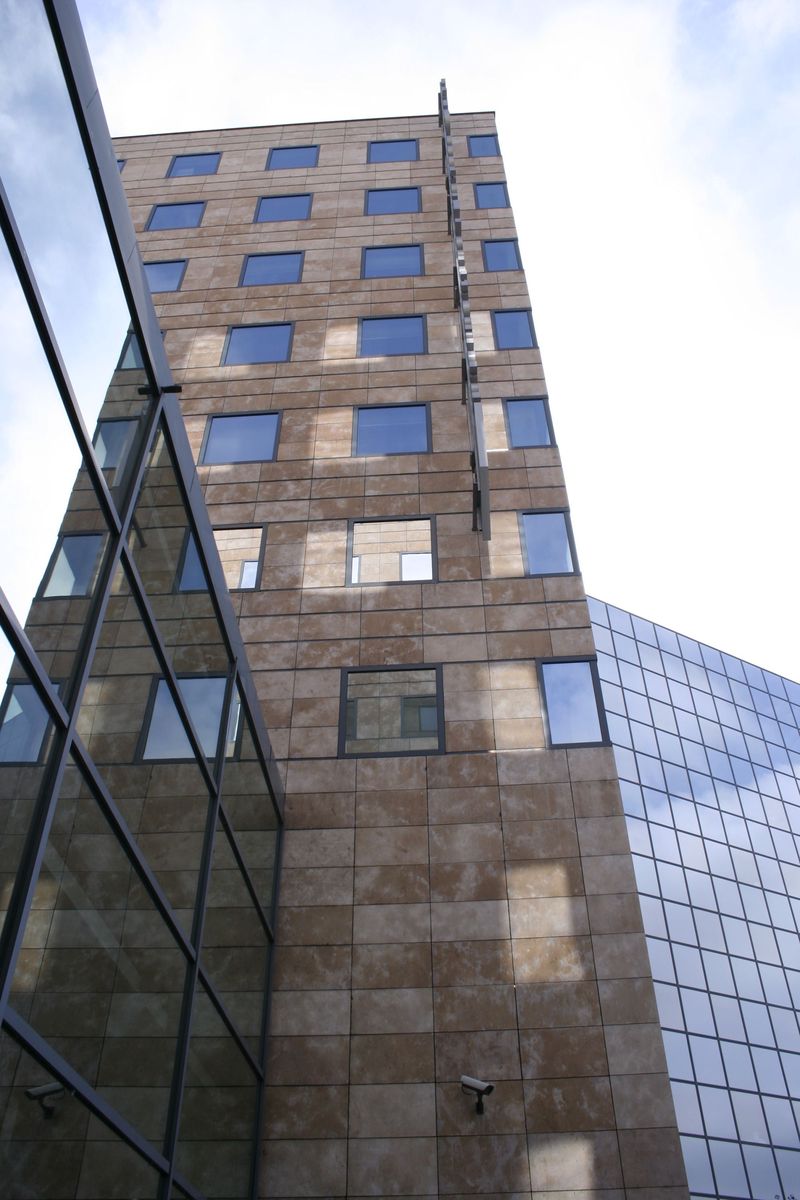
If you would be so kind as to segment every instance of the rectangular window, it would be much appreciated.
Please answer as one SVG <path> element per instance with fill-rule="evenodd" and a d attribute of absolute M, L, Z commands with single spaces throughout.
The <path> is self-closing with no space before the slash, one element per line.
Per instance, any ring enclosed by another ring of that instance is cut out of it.
<path fill-rule="evenodd" d="M 575 556 L 571 530 L 567 514 L 564 510 L 542 510 L 520 514 L 523 547 L 527 574 L 533 576 L 576 573 Z"/>
<path fill-rule="evenodd" d="M 93 442 L 99 466 L 104 470 L 119 472 L 124 468 L 129 453 L 135 439 L 138 423 L 137 419 L 111 419 L 99 421 Z"/>
<path fill-rule="evenodd" d="M 441 675 L 439 667 L 414 667 L 382 670 L 343 670 L 339 752 L 341 756 L 362 755 L 392 755 L 440 753 L 444 748 Z"/>
<path fill-rule="evenodd" d="M 228 588 L 233 590 L 258 588 L 263 558 L 264 538 L 264 525 L 239 527 L 219 527 L 214 529 L 214 535 Z"/>
<path fill-rule="evenodd" d="M 468 135 L 468 139 L 469 156 L 473 158 L 482 157 L 494 157 L 500 154 L 497 136 L 496 134 L 481 134 L 477 135 Z"/>
<path fill-rule="evenodd" d="M 151 231 L 198 227 L 201 223 L 205 205 L 204 201 L 164 204 L 158 204 L 153 207 L 146 225 L 146 230 Z"/>
<path fill-rule="evenodd" d="M 420 189 L 416 187 L 371 189 L 366 192 L 365 203 L 365 215 L 376 215 L 406 213 L 413 213 L 421 211 L 421 198 Z"/>
<path fill-rule="evenodd" d="M 130 332 L 126 338 L 118 366 L 118 370 L 129 369 L 143 369 L 144 365 L 138 340 L 135 334 Z"/>
<path fill-rule="evenodd" d="M 204 444 L 201 453 L 200 462 L 205 465 L 272 460 L 275 455 L 280 417 L 279 413 L 247 413 L 249 414 L 215 416 L 210 418 L 207 426 Z"/>
<path fill-rule="evenodd" d="M 153 262 L 143 263 L 150 292 L 172 292 L 180 289 L 188 260 L 170 260 L 172 261 Z"/>
<path fill-rule="evenodd" d="M 579 660 L 548 660 L 538 663 L 543 703 L 551 746 L 589 745 L 606 743 L 608 738 L 604 714 L 599 699 L 600 692 L 596 661 L 592 659 Z"/>
<path fill-rule="evenodd" d="M 509 202 L 506 184 L 501 182 L 474 183 L 475 209 L 508 208 Z"/>
<path fill-rule="evenodd" d="M 174 155 L 166 177 L 178 177 L 197 176 L 217 173 L 221 155 L 218 151 L 208 153 Z"/>
<path fill-rule="evenodd" d="M 16 682 L 8 685 L 0 719 L 0 763 L 35 763 L 40 760 L 43 744 L 49 721 L 48 714 L 33 685 L 26 682 Z"/>
<path fill-rule="evenodd" d="M 492 313 L 492 319 L 496 349 L 537 348 L 533 324 L 530 310 L 512 310 L 498 310 Z"/>
<path fill-rule="evenodd" d="M 430 518 L 422 520 L 390 520 L 356 521 L 352 523 L 349 548 L 348 583 L 365 585 L 409 581 L 429 581 L 433 579 L 432 522 Z"/>
<path fill-rule="evenodd" d="M 178 686 L 204 754 L 207 758 L 215 757 L 223 710 L 227 679 L 223 676 L 178 678 Z M 143 760 L 184 760 L 193 758 L 190 742 L 165 680 L 158 679 L 142 755 Z M 235 744 L 238 721 L 238 701 L 233 701 L 227 739 L 226 756 L 232 755 Z"/>
<path fill-rule="evenodd" d="M 485 271 L 505 271 L 521 269 L 521 263 L 516 239 L 483 240 L 482 244 L 484 267 Z"/>
<path fill-rule="evenodd" d="M 368 155 L 367 162 L 372 163 L 377 163 L 403 161 L 415 161 L 419 159 L 418 143 L 417 139 L 400 139 L 396 140 L 371 141 L 368 145 Z"/>
<path fill-rule="evenodd" d="M 86 596 L 91 593 L 96 579 L 104 537 L 101 533 L 63 535 L 54 560 L 47 575 L 42 594 L 45 598 Z"/>
<path fill-rule="evenodd" d="M 421 316 L 362 318 L 360 324 L 358 353 L 360 357 L 378 357 L 411 354 L 421 354 L 426 352 L 426 339 L 425 318 Z"/>
<path fill-rule="evenodd" d="M 180 592 L 193 591 L 208 591 L 208 584 L 195 539 L 191 532 L 187 532 L 182 559 L 179 569 L 176 590 Z"/>
<path fill-rule="evenodd" d="M 417 244 L 413 245 L 364 247 L 362 259 L 362 278 L 373 278 L 407 276 L 418 276 L 424 274 L 422 245 Z"/>
<path fill-rule="evenodd" d="M 546 398 L 507 398 L 504 403 L 509 448 L 548 446 L 554 442 Z"/>
<path fill-rule="evenodd" d="M 317 166 L 319 154 L 319 145 L 306 145 L 304 146 L 278 147 L 270 149 L 268 156 L 266 169 L 270 170 L 281 169 L 312 168 Z"/>
<path fill-rule="evenodd" d="M 280 252 L 245 256 L 240 282 L 240 286 L 255 286 L 286 283 L 296 283 L 301 281 L 303 264 L 303 252 Z"/>
<path fill-rule="evenodd" d="M 254 220 L 258 223 L 309 219 L 312 203 L 312 194 L 293 194 L 289 195 L 263 197 L 259 199 Z"/>
<path fill-rule="evenodd" d="M 397 405 L 393 406 L 374 406 L 356 409 L 354 456 L 369 456 L 408 453 L 426 453 L 430 447 L 428 420 L 428 410 L 426 405 Z"/>
<path fill-rule="evenodd" d="M 288 361 L 290 354 L 293 327 L 291 323 L 236 326 L 230 329 L 222 357 L 221 365 L 241 365 Z"/>

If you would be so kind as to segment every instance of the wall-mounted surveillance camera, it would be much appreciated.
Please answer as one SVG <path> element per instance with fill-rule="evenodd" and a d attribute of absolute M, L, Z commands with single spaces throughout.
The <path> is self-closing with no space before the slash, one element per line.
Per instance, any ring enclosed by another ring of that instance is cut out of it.
<path fill-rule="evenodd" d="M 65 1091 L 63 1085 L 56 1081 L 26 1089 L 25 1094 L 27 1098 L 38 1101 L 46 1118 L 51 1118 L 55 1111 L 55 1102 L 63 1096 Z"/>
<path fill-rule="evenodd" d="M 466 1094 L 471 1092 L 476 1095 L 477 1099 L 475 1112 L 482 1115 L 484 1111 L 483 1099 L 494 1091 L 494 1085 L 471 1076 L 462 1075 L 460 1079 L 462 1092 Z"/>

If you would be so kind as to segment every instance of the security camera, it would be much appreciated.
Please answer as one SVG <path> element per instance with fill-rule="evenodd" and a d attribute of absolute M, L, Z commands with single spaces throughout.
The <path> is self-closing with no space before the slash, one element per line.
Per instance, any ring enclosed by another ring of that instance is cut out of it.
<path fill-rule="evenodd" d="M 460 1079 L 462 1092 L 466 1094 L 470 1092 L 474 1093 L 477 1097 L 476 1107 L 475 1112 L 482 1115 L 484 1112 L 483 1097 L 492 1093 L 494 1089 L 494 1084 L 486 1082 L 474 1077 L 462 1075 Z"/>
<path fill-rule="evenodd" d="M 65 1091 L 63 1085 L 55 1081 L 26 1089 L 25 1094 L 27 1098 L 38 1102 L 46 1118 L 51 1118 L 55 1111 L 55 1102 L 62 1097 Z"/>

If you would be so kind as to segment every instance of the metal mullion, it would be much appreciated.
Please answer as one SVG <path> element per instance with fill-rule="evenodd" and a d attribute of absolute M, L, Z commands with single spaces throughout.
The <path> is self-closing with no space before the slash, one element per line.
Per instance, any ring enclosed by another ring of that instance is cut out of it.
<path fill-rule="evenodd" d="M 217 991 L 212 979 L 201 964 L 198 969 L 198 979 L 205 989 L 214 1007 L 239 1048 L 247 1059 L 259 1085 L 263 1080 L 263 1068 L 247 1046 L 221 996 Z"/>
<path fill-rule="evenodd" d="M 266 916 L 262 902 L 259 898 L 248 869 L 241 852 L 235 832 L 225 810 L 223 798 L 219 811 L 219 819 L 229 839 L 237 863 L 244 879 L 249 894 L 256 908 L 269 941 L 274 943 L 274 933 L 271 922 Z"/>
<path fill-rule="evenodd" d="M 56 688 L 43 666 L 25 631 L 19 622 L 4 592 L 0 588 L 0 628 L 7 637 L 16 658 L 20 660 L 30 681 L 39 695 L 40 700 L 49 711 L 49 717 L 63 729 L 69 728 L 70 720 L 69 714 Z"/>

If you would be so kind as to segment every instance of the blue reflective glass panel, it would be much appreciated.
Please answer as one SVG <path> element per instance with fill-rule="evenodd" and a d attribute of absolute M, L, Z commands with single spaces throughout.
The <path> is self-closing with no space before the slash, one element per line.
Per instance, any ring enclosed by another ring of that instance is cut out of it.
<path fill-rule="evenodd" d="M 468 136 L 469 157 L 476 157 L 499 156 L 499 151 L 498 140 L 496 134 L 486 134 L 482 135 L 472 135 Z"/>
<path fill-rule="evenodd" d="M 364 318 L 361 323 L 359 357 L 373 357 L 409 354 L 420 354 L 425 352 L 425 319 L 421 316 L 403 317 Z"/>
<path fill-rule="evenodd" d="M 397 140 L 373 141 L 369 143 L 368 152 L 368 163 L 403 161 L 414 161 L 419 158 L 417 139 L 399 139 Z"/>
<path fill-rule="evenodd" d="M 551 742 L 555 745 L 598 743 L 603 741 L 603 731 L 597 705 L 592 664 L 588 661 L 570 662 L 542 662 L 541 669 L 545 704 L 548 718 Z"/>
<path fill-rule="evenodd" d="M 131 419 L 99 421 L 93 442 L 100 467 L 104 469 L 117 469 L 123 465 L 133 442 L 138 421 Z"/>
<path fill-rule="evenodd" d="M 355 454 L 360 455 L 380 455 L 402 453 L 423 453 L 429 450 L 426 407 L 422 405 L 404 405 L 400 406 L 373 407 L 357 410 L 356 443 Z"/>
<path fill-rule="evenodd" d="M 495 345 L 498 350 L 520 348 L 535 348 L 536 344 L 530 312 L 526 310 L 506 310 L 492 312 L 495 337 Z"/>
<path fill-rule="evenodd" d="M 211 418 L 206 441 L 201 460 L 204 464 L 214 464 L 271 460 L 274 456 L 276 445 L 279 417 L 277 413 L 261 413 L 219 416 Z"/>
<path fill-rule="evenodd" d="M 225 693 L 226 680 L 223 676 L 178 679 L 178 685 L 204 753 L 209 758 L 215 756 Z M 158 684 L 143 755 L 144 760 L 169 759 L 189 759 L 193 757 L 190 743 L 165 681 L 161 679 Z"/>
<path fill-rule="evenodd" d="M 404 276 L 418 276 L 422 274 L 422 246 L 414 244 L 406 246 L 376 247 L 365 248 L 363 260 L 363 278 L 370 278 Z"/>
<path fill-rule="evenodd" d="M 0 763 L 33 763 L 38 761 L 48 723 L 47 713 L 33 686 L 27 682 L 10 684 L 0 726 Z"/>
<path fill-rule="evenodd" d="M 484 262 L 486 271 L 504 271 L 521 269 L 521 264 L 519 256 L 518 245 L 515 239 L 483 241 Z"/>
<path fill-rule="evenodd" d="M 546 446 L 551 444 L 551 437 L 545 402 L 543 399 L 509 399 L 505 401 L 510 443 L 511 448 L 534 446 Z"/>
<path fill-rule="evenodd" d="M 262 197 L 258 203 L 255 219 L 257 223 L 282 221 L 287 220 L 304 220 L 309 217 L 312 203 L 312 194 L 294 194 L 292 195 Z"/>
<path fill-rule="evenodd" d="M 289 252 L 269 254 L 251 255 L 246 258 L 240 286 L 252 286 L 299 282 L 301 278 L 303 258 L 302 252 Z"/>
<path fill-rule="evenodd" d="M 292 324 L 278 324 L 240 326 L 231 328 L 223 356 L 222 365 L 250 364 L 287 361 L 289 357 L 292 329 Z"/>
<path fill-rule="evenodd" d="M 269 153 L 267 165 L 267 170 L 316 167 L 318 161 L 319 149 L 318 145 L 308 145 L 306 146 L 299 146 L 272 148 Z"/>
<path fill-rule="evenodd" d="M 367 191 L 366 198 L 366 215 L 377 215 L 410 212 L 419 212 L 421 208 L 419 188 L 413 187 L 406 188 L 372 189 Z"/>
<path fill-rule="evenodd" d="M 183 562 L 178 583 L 178 591 L 207 590 L 208 586 L 194 537 L 190 534 L 187 540 Z"/>
<path fill-rule="evenodd" d="M 144 263 L 145 274 L 151 292 L 167 292 L 179 290 L 181 285 L 186 266 L 186 260 L 173 260 L 169 261 Z"/>
<path fill-rule="evenodd" d="M 104 535 L 97 533 L 67 535 L 63 538 L 43 592 L 44 597 L 86 596 L 91 592 L 95 578 Z"/>
<path fill-rule="evenodd" d="M 509 207 L 508 193 L 505 183 L 498 182 L 496 183 L 478 183 L 474 185 L 475 199 L 475 205 L 476 209 L 505 208 Z"/>
<path fill-rule="evenodd" d="M 203 175 L 216 173 L 220 159 L 220 152 L 178 155 L 174 158 L 168 172 L 168 177 L 179 177 Z"/>
<path fill-rule="evenodd" d="M 574 572 L 574 567 L 566 516 L 563 512 L 526 513 L 521 516 L 525 542 L 527 574 L 532 575 L 540 575 L 570 573 Z"/>
<path fill-rule="evenodd" d="M 200 225 L 205 205 L 203 201 L 155 205 L 150 215 L 146 228 L 149 231 L 196 227 Z"/>

